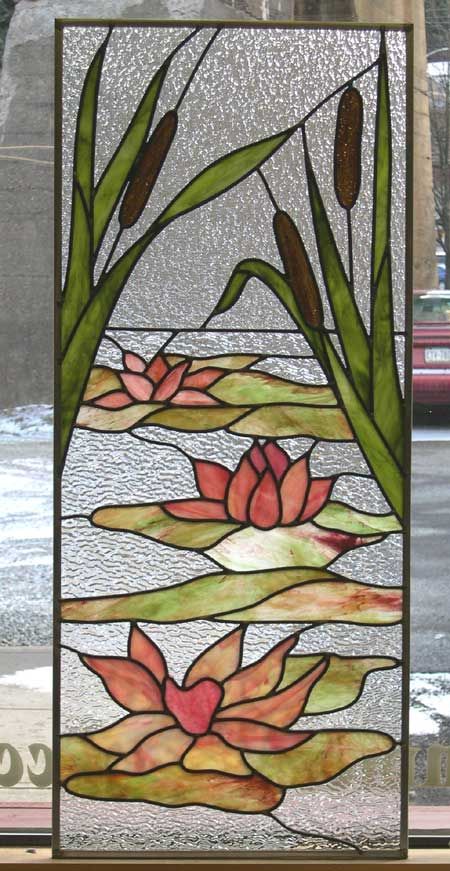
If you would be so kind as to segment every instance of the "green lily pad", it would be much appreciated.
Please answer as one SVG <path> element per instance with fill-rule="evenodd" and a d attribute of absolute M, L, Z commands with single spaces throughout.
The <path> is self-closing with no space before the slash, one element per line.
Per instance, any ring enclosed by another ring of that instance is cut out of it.
<path fill-rule="evenodd" d="M 315 523 L 322 527 L 338 530 L 358 535 L 382 533 L 386 534 L 401 532 L 402 526 L 394 514 L 388 514 L 380 515 L 359 511 L 337 501 L 330 501 L 314 519 Z"/>
<path fill-rule="evenodd" d="M 314 686 L 310 694 L 303 713 L 308 715 L 333 712 L 351 705 L 358 697 L 363 689 L 367 676 L 374 671 L 390 669 L 398 667 L 399 661 L 391 658 L 375 657 L 343 657 L 333 654 L 329 658 L 329 665 L 324 675 Z M 286 659 L 283 677 L 277 689 L 279 691 L 292 684 L 309 671 L 322 660 L 322 655 L 312 656 L 292 655 Z"/>
<path fill-rule="evenodd" d="M 402 588 L 385 587 L 368 585 L 353 581 L 337 581 L 333 582 L 319 581 L 293 587 L 277 594 L 251 607 L 216 616 L 216 620 L 244 622 L 338 622 L 346 622 L 364 625 L 391 625 L 399 622 L 402 617 Z"/>
<path fill-rule="evenodd" d="M 121 409 L 114 410 L 88 405 L 81 405 L 77 417 L 76 425 L 81 428 L 98 431 L 117 432 L 123 432 L 135 426 L 139 425 L 142 418 L 146 419 L 151 412 L 163 407 L 161 403 L 137 403 Z"/>
<path fill-rule="evenodd" d="M 357 731 L 347 730 L 325 730 L 315 734 L 308 740 L 296 748 L 278 754 L 260 753 L 245 753 L 245 758 L 251 767 L 275 783 L 285 787 L 297 787 L 323 783 L 331 780 L 352 765 L 368 757 L 388 753 L 395 745 L 395 741 L 385 733 L 366 730 Z"/>
<path fill-rule="evenodd" d="M 216 406 L 179 407 L 167 407 L 143 418 L 140 423 L 141 426 L 147 425 L 162 426 L 169 429 L 176 429 L 189 432 L 204 432 L 218 430 L 225 428 L 240 416 L 249 411 L 247 407 L 236 408 Z"/>
<path fill-rule="evenodd" d="M 142 504 L 144 505 L 116 506 L 99 509 L 93 512 L 92 519 L 93 524 L 102 528 L 111 529 L 138 534 L 163 543 L 182 548 L 197 548 L 204 549 L 218 541 L 225 535 L 239 528 L 236 524 L 220 521 L 197 521 L 181 520 L 170 516 L 157 504 Z"/>
<path fill-rule="evenodd" d="M 91 371 L 83 399 L 86 401 L 90 401 L 114 390 L 122 390 L 122 384 L 116 372 L 112 369 L 105 367 L 94 367 Z"/>
<path fill-rule="evenodd" d="M 60 773 L 61 781 L 64 782 L 75 773 L 82 772 L 91 772 L 102 771 L 117 760 L 118 756 L 103 750 L 93 745 L 92 743 L 81 736 L 75 735 L 66 735 L 61 738 L 60 745 Z"/>
<path fill-rule="evenodd" d="M 312 523 L 305 523 L 292 527 L 276 527 L 270 530 L 261 530 L 254 527 L 242 528 L 207 551 L 207 555 L 226 568 L 238 571 L 260 570 L 296 566 L 325 566 L 346 551 L 381 540 L 381 535 L 360 536 L 334 531 L 330 533 Z"/>
<path fill-rule="evenodd" d="M 193 772 L 185 770 L 181 765 L 171 764 L 142 775 L 133 775 L 121 773 L 83 774 L 71 777 L 66 786 L 69 793 L 88 798 L 115 801 L 138 801 L 173 807 L 196 805 L 243 813 L 260 813 L 269 811 L 277 806 L 284 796 L 284 791 L 263 777 L 256 774 L 248 776 L 233 776 L 217 772 Z"/>
<path fill-rule="evenodd" d="M 209 367 L 227 370 L 238 370 L 246 368 L 256 362 L 260 359 L 260 355 L 221 355 L 214 357 L 198 358 L 194 359 L 189 369 L 189 374 L 196 372 Z"/>
<path fill-rule="evenodd" d="M 214 397 L 222 401 L 236 405 L 255 404 L 263 404 L 298 403 L 304 405 L 333 406 L 337 404 L 333 391 L 327 386 L 297 384 L 264 372 L 254 371 L 234 373 L 227 375 L 207 390 Z"/>
<path fill-rule="evenodd" d="M 157 623 L 172 623 L 195 619 L 210 618 L 232 622 L 252 621 L 265 622 L 297 622 L 345 620 L 356 623 L 378 623 L 386 626 L 401 620 L 401 590 L 397 588 L 386 588 L 360 584 L 328 571 L 308 568 L 237 574 L 217 573 L 203 576 L 166 588 L 116 596 L 105 596 L 62 601 L 61 618 L 67 622 L 147 621 Z"/>
<path fill-rule="evenodd" d="M 345 416 L 341 410 L 337 408 L 278 404 L 258 408 L 228 427 L 231 432 L 241 435 L 249 435 L 265 437 L 282 437 L 303 436 L 326 440 L 353 440 L 353 435 Z"/>

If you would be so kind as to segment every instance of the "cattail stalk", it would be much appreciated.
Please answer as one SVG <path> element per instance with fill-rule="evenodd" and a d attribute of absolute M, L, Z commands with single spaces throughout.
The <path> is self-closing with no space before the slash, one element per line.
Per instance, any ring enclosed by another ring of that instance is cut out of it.
<path fill-rule="evenodd" d="M 359 193 L 361 181 L 361 151 L 363 120 L 363 101 L 360 93 L 355 87 L 351 86 L 342 94 L 339 104 L 337 116 L 334 150 L 334 181 L 336 196 L 341 207 L 350 211 L 356 203 Z"/>
<path fill-rule="evenodd" d="M 274 216 L 273 223 L 275 237 L 287 279 L 302 314 L 308 326 L 316 329 L 323 327 L 324 319 L 322 302 L 319 290 L 310 261 L 301 237 L 293 221 L 285 211 L 277 210 Z"/>
<path fill-rule="evenodd" d="M 166 159 L 177 130 L 178 117 L 176 112 L 172 110 L 166 113 L 155 128 L 150 138 L 143 148 L 136 161 L 130 176 L 130 180 L 119 211 L 119 222 L 121 231 L 132 227 L 138 220 L 146 205 Z"/>

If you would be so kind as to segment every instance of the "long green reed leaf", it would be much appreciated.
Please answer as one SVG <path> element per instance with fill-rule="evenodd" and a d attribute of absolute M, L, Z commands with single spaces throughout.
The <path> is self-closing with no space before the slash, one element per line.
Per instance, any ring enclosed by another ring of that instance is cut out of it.
<path fill-rule="evenodd" d="M 81 94 L 75 136 L 73 167 L 73 185 L 71 225 L 69 253 L 65 284 L 63 294 L 61 336 L 62 349 L 64 350 L 81 312 L 87 303 L 92 291 L 92 204 L 94 177 L 95 143 L 95 134 L 97 111 L 97 99 L 103 62 L 110 35 L 110 31 L 97 51 L 88 69 Z"/>
<path fill-rule="evenodd" d="M 220 158 L 200 172 L 172 201 L 157 219 L 156 224 L 158 228 L 162 228 L 178 217 L 185 214 L 214 199 L 244 179 L 271 157 L 293 134 L 294 128 L 289 129 L 233 151 Z"/>
<path fill-rule="evenodd" d="M 366 407 L 370 406 L 370 350 L 368 337 L 352 292 L 334 237 L 309 156 L 306 135 L 303 130 L 304 155 L 309 195 L 320 261 L 325 285 L 336 328 L 351 378 L 360 397 Z"/>
<path fill-rule="evenodd" d="M 113 156 L 104 171 L 95 189 L 93 229 L 93 244 L 96 253 L 100 245 L 105 231 L 119 201 L 127 182 L 131 170 L 151 128 L 159 96 L 172 59 L 168 58 L 153 77 L 133 117 L 127 130 Z"/>
<path fill-rule="evenodd" d="M 378 80 L 378 99 L 375 130 L 374 196 L 371 285 L 372 293 L 372 403 L 375 420 L 399 463 L 403 463 L 403 404 L 398 375 L 395 347 L 390 241 L 392 166 L 392 144 L 390 116 L 388 72 L 385 41 L 382 35 Z"/>

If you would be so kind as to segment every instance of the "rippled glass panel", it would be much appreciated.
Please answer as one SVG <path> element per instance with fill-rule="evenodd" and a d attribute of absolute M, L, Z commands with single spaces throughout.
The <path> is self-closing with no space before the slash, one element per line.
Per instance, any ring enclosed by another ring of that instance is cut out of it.
<path fill-rule="evenodd" d="M 275 856 L 405 856 L 405 613 L 402 596 L 407 579 L 409 477 L 407 287 L 407 169 L 409 28 L 181 24 L 66 21 L 58 29 L 60 176 L 58 282 L 57 594 L 59 606 L 56 725 L 59 741 L 55 798 L 55 851 L 56 855 Z"/>

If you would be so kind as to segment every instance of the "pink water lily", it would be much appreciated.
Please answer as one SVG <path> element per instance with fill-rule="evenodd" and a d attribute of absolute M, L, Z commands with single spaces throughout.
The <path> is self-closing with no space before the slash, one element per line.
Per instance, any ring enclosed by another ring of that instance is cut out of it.
<path fill-rule="evenodd" d="M 130 713 L 111 726 L 89 734 L 89 741 L 118 757 L 111 766 L 111 771 L 141 774 L 172 763 L 179 763 L 188 771 L 218 771 L 246 777 L 252 773 L 243 754 L 247 752 L 282 752 L 298 746 L 310 738 L 311 732 L 289 730 L 304 710 L 311 690 L 329 666 L 325 656 L 308 673 L 281 690 L 276 691 L 284 672 L 286 657 L 299 641 L 297 632 L 278 644 L 259 660 L 246 667 L 241 668 L 242 648 L 245 629 L 238 627 L 204 651 L 189 668 L 181 685 L 169 676 L 166 662 L 158 646 L 137 626 L 131 626 L 127 658 L 81 655 L 82 662 L 101 679 L 109 695 Z"/>
<path fill-rule="evenodd" d="M 297 525 L 312 520 L 327 503 L 335 478 L 312 478 L 309 469 L 309 452 L 295 461 L 274 441 L 266 441 L 263 445 L 256 440 L 251 448 L 243 454 L 237 469 L 233 472 L 218 463 L 202 460 L 193 460 L 196 479 L 201 498 L 165 502 L 164 509 L 177 518 L 197 520 L 232 520 L 266 530 L 279 526 Z"/>
<path fill-rule="evenodd" d="M 224 374 L 222 370 L 211 366 L 188 375 L 190 361 L 181 361 L 172 365 L 163 353 L 157 353 L 150 362 L 145 361 L 141 356 L 129 351 L 124 351 L 122 356 L 123 364 L 123 371 L 117 373 L 122 384 L 122 389 L 115 389 L 93 400 L 93 405 L 111 410 L 124 408 L 136 403 L 157 402 L 167 402 L 171 404 L 187 406 L 214 406 L 220 404 L 204 391 Z"/>

